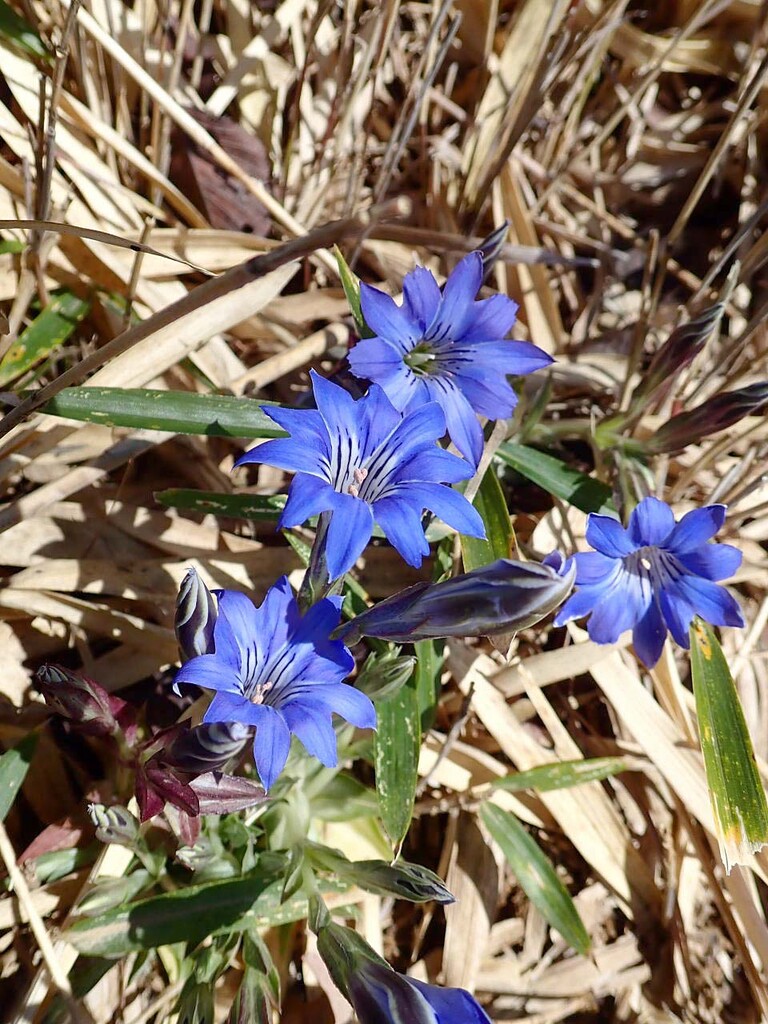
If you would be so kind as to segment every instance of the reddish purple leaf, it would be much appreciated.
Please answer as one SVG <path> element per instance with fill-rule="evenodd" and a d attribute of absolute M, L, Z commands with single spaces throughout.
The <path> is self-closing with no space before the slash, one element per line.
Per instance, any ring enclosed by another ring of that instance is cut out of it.
<path fill-rule="evenodd" d="M 223 814 L 248 808 L 266 800 L 266 795 L 262 786 L 255 782 L 241 777 L 228 775 L 220 772 L 208 772 L 192 780 L 189 784 L 199 799 L 200 813 Z"/>

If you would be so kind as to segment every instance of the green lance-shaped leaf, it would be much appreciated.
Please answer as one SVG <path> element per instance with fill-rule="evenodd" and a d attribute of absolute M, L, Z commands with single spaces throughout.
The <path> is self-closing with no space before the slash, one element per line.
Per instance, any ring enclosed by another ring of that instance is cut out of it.
<path fill-rule="evenodd" d="M 23 738 L 17 746 L 4 753 L 0 759 L 0 821 L 4 820 L 13 804 L 29 769 L 37 741 L 37 735 L 33 733 Z"/>
<path fill-rule="evenodd" d="M 703 757 L 722 860 L 727 872 L 735 864 L 748 863 L 750 855 L 768 842 L 768 807 L 743 712 L 727 662 L 713 630 L 699 618 L 695 618 L 690 628 L 692 675 Z"/>
<path fill-rule="evenodd" d="M 272 438 L 285 436 L 285 432 L 262 411 L 262 403 L 237 397 L 174 391 L 96 387 L 74 387 L 65 389 L 43 406 L 41 411 L 48 414 L 109 426 L 160 430 L 174 433 L 245 438 Z"/>
<path fill-rule="evenodd" d="M 587 955 L 591 945 L 589 936 L 570 895 L 560 880 L 552 864 L 514 815 L 493 804 L 485 803 L 480 808 L 481 819 L 493 838 L 498 844 L 527 896 L 542 915 L 579 954 Z"/>
<path fill-rule="evenodd" d="M 359 281 L 351 270 L 338 246 L 334 246 L 333 252 L 337 262 L 340 279 L 354 320 L 357 331 L 361 338 L 373 337 L 374 333 L 367 325 L 361 309 Z"/>
<path fill-rule="evenodd" d="M 623 757 L 602 757 L 598 758 L 558 762 L 511 774 L 494 780 L 492 784 L 494 788 L 515 791 L 530 789 L 546 791 L 568 788 L 589 782 L 598 781 L 627 770 L 629 765 Z"/>
<path fill-rule="evenodd" d="M 421 734 L 419 701 L 413 677 L 391 697 L 377 702 L 377 730 L 374 747 L 377 795 L 382 822 L 392 844 L 394 855 L 398 855 L 411 821 L 418 775 L 418 763 Z"/>
<path fill-rule="evenodd" d="M 8 351 L 0 364 L 0 386 L 4 386 L 10 381 L 14 380 L 43 360 L 69 338 L 90 309 L 90 303 L 66 292 L 53 297 L 50 302 L 19 336 L 16 342 Z"/>
<path fill-rule="evenodd" d="M 611 490 L 607 485 L 568 466 L 559 459 L 530 447 L 506 441 L 498 450 L 497 457 L 516 471 L 554 496 L 586 512 L 609 514 L 614 512 Z"/>
<path fill-rule="evenodd" d="M 482 539 L 461 535 L 462 554 L 465 570 L 469 571 L 491 563 L 499 559 L 510 558 L 514 535 L 505 497 L 493 467 L 489 467 L 484 476 L 473 503 L 483 521 L 486 531 L 486 538 Z"/>
<path fill-rule="evenodd" d="M 278 520 L 288 497 L 281 494 L 268 496 L 247 494 L 232 494 L 201 491 L 191 489 L 173 488 L 154 493 L 156 501 L 166 507 L 188 510 L 221 517 L 246 519 L 254 521 L 274 522 Z"/>

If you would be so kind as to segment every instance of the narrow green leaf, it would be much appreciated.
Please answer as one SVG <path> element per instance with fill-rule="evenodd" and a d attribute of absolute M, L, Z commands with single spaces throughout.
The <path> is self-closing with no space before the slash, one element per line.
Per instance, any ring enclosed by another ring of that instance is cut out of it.
<path fill-rule="evenodd" d="M 359 281 L 351 270 L 338 246 L 334 246 L 333 252 L 337 262 L 341 283 L 359 334 L 361 338 L 374 337 L 374 333 L 369 329 L 366 323 L 362 312 L 360 300 L 360 288 Z"/>
<path fill-rule="evenodd" d="M 0 255 L 9 254 L 20 254 L 26 247 L 26 243 L 16 239 L 0 239 Z"/>
<path fill-rule="evenodd" d="M 422 733 L 426 733 L 434 722 L 440 691 L 442 666 L 444 659 L 445 641 L 427 639 L 415 643 L 416 665 L 414 675 Z"/>
<path fill-rule="evenodd" d="M 492 466 L 486 471 L 473 503 L 483 521 L 486 531 L 486 540 L 461 535 L 460 540 L 465 571 L 470 571 L 511 555 L 514 533 L 502 487 Z"/>
<path fill-rule="evenodd" d="M 588 955 L 591 944 L 589 936 L 570 895 L 560 880 L 552 864 L 514 815 L 493 804 L 485 803 L 480 808 L 481 819 L 493 838 L 498 844 L 526 894 L 545 919 L 552 925 L 573 948 L 583 955 Z"/>
<path fill-rule="evenodd" d="M 13 748 L 5 752 L 0 759 L 0 821 L 4 820 L 14 802 L 29 769 L 37 742 L 37 734 L 31 733 L 25 737 Z"/>
<path fill-rule="evenodd" d="M 155 499 L 164 506 L 224 517 L 240 518 L 258 521 L 276 521 L 285 505 L 287 499 L 287 495 L 239 495 L 174 488 L 155 493 Z"/>
<path fill-rule="evenodd" d="M 95 387 L 74 387 L 65 389 L 43 406 L 41 411 L 53 415 L 111 426 L 161 430 L 175 433 L 246 438 L 265 438 L 282 437 L 286 434 L 262 410 L 262 405 L 252 400 L 227 396 L 176 391 Z"/>
<path fill-rule="evenodd" d="M 87 314 L 90 308 L 90 303 L 66 292 L 53 297 L 50 302 L 19 336 L 16 342 L 8 351 L 0 364 L 0 387 L 20 376 L 45 358 L 68 338 Z"/>
<path fill-rule="evenodd" d="M 695 618 L 690 628 L 692 677 L 706 775 L 722 859 L 727 872 L 736 864 L 749 863 L 752 854 L 768 842 L 768 806 L 743 712 L 729 668 L 714 631 L 699 618 Z"/>
<path fill-rule="evenodd" d="M 540 766 L 526 771 L 516 772 L 492 781 L 493 788 L 515 791 L 530 789 L 542 791 L 556 790 L 603 779 L 627 770 L 629 766 L 623 757 L 603 757 L 583 760 L 564 761 Z"/>
<path fill-rule="evenodd" d="M 497 457 L 516 471 L 554 496 L 571 504 L 585 512 L 608 514 L 615 512 L 610 488 L 601 482 L 569 467 L 559 459 L 530 447 L 506 441 L 498 450 Z"/>
<path fill-rule="evenodd" d="M 374 746 L 374 758 L 379 809 L 385 829 L 391 841 L 395 857 L 398 855 L 411 821 L 418 775 L 418 763 L 421 735 L 419 702 L 414 679 L 410 679 L 391 698 L 377 702 L 377 730 Z"/>
<path fill-rule="evenodd" d="M 321 791 L 311 799 L 311 817 L 326 821 L 347 821 L 362 817 L 372 817 L 376 815 L 378 807 L 375 793 L 352 776 L 339 773 L 325 785 Z"/>
<path fill-rule="evenodd" d="M 28 22 L 17 14 L 4 0 L 0 0 L 0 39 L 4 39 L 30 55 L 50 59 L 51 56 L 39 36 Z"/>

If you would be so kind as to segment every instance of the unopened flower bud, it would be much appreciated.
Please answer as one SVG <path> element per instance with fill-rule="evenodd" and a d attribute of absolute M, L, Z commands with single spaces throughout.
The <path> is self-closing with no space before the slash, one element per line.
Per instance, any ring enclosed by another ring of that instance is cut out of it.
<path fill-rule="evenodd" d="M 418 903 L 432 901 L 446 905 L 455 902 L 455 898 L 438 876 L 423 866 L 402 861 L 391 864 L 378 860 L 351 861 L 349 865 L 344 866 L 343 876 L 367 891 L 383 895 L 388 895 Z"/>
<path fill-rule="evenodd" d="M 399 655 L 399 649 L 389 649 L 382 653 L 370 653 L 355 683 L 356 688 L 373 700 L 380 700 L 393 695 L 410 679 L 416 664 L 416 657 Z"/>
<path fill-rule="evenodd" d="M 723 303 L 718 303 L 701 311 L 697 317 L 674 329 L 664 343 L 655 354 L 632 396 L 632 406 L 640 401 L 644 402 L 660 388 L 671 382 L 680 371 L 690 364 L 703 348 L 722 317 L 724 310 Z"/>
<path fill-rule="evenodd" d="M 645 449 L 655 454 L 678 451 L 734 424 L 746 416 L 758 413 L 768 404 L 768 382 L 763 382 L 717 395 L 691 410 L 674 416 L 656 432 L 654 437 L 645 442 Z"/>
<path fill-rule="evenodd" d="M 126 719 L 132 720 L 131 710 L 125 702 L 109 693 L 97 683 L 87 677 L 56 665 L 46 664 L 39 668 L 35 674 L 35 684 L 42 694 L 48 706 L 64 717 L 76 723 L 81 730 L 90 735 L 104 736 L 117 734 L 126 723 Z"/>
<path fill-rule="evenodd" d="M 186 661 L 201 654 L 214 653 L 213 631 L 217 616 L 217 608 L 213 596 L 194 568 L 190 568 L 181 583 L 176 603 L 175 626 L 176 635 L 182 657 Z"/>
<path fill-rule="evenodd" d="M 487 280 L 501 254 L 510 224 L 510 220 L 505 220 L 499 227 L 494 229 L 480 244 L 478 248 L 482 257 L 483 281 Z"/>
<path fill-rule="evenodd" d="M 195 775 L 220 769 L 232 758 L 241 752 L 251 735 L 250 727 L 238 721 L 206 723 L 179 733 L 160 755 L 163 762 L 183 772 Z"/>
<path fill-rule="evenodd" d="M 338 629 L 333 636 L 350 645 L 364 635 L 400 642 L 414 642 L 425 639 L 509 633 L 530 626 L 559 606 L 573 587 L 575 571 L 572 565 L 553 567 L 549 564 L 525 563 L 509 559 L 500 560 L 437 584 L 419 583 L 381 602 Z"/>
<path fill-rule="evenodd" d="M 88 813 L 93 823 L 96 827 L 96 837 L 104 843 L 115 843 L 121 845 L 132 846 L 138 836 L 139 830 L 139 823 L 135 816 L 126 808 L 120 805 L 115 805 L 108 807 L 99 803 L 88 804 Z"/>

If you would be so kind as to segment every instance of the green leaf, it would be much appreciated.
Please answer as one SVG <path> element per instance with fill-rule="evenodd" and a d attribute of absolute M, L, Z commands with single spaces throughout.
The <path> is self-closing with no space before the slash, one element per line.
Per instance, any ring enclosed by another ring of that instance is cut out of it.
<path fill-rule="evenodd" d="M 418 775 L 418 763 L 421 735 L 419 702 L 414 679 L 411 679 L 390 698 L 377 702 L 377 729 L 374 746 L 374 758 L 379 808 L 383 824 L 392 844 L 394 856 L 398 855 L 411 821 Z"/>
<path fill-rule="evenodd" d="M 445 640 L 434 640 L 428 639 L 416 642 L 413 646 L 416 656 L 416 665 L 414 675 L 422 733 L 426 733 L 434 722 L 440 691 L 442 666 L 444 660 Z"/>
<path fill-rule="evenodd" d="M 473 503 L 482 519 L 486 530 L 486 540 L 460 535 L 464 567 L 467 572 L 511 555 L 514 533 L 502 487 L 492 466 L 486 471 Z"/>
<path fill-rule="evenodd" d="M 374 332 L 367 326 L 362 312 L 360 300 L 360 288 L 359 281 L 352 272 L 338 246 L 334 246 L 333 252 L 337 262 L 341 283 L 359 334 L 361 338 L 374 337 Z"/>
<path fill-rule="evenodd" d="M 6 40 L 32 56 L 42 57 L 50 60 L 51 56 L 39 36 L 28 22 L 18 15 L 4 0 L 0 0 L 0 39 Z"/>
<path fill-rule="evenodd" d="M 362 817 L 372 817 L 376 815 L 378 806 L 375 793 L 352 776 L 340 772 L 316 795 L 311 798 L 311 816 L 324 821 L 347 821 Z"/>
<path fill-rule="evenodd" d="M 97 387 L 73 387 L 65 389 L 42 407 L 41 411 L 53 415 L 110 426 L 161 430 L 179 434 L 190 434 L 244 438 L 270 438 L 287 436 L 264 412 L 260 403 L 248 399 L 178 391 Z"/>
<path fill-rule="evenodd" d="M 13 748 L 5 752 L 0 759 L 0 822 L 4 820 L 13 804 L 29 769 L 37 742 L 37 734 L 31 733 L 25 737 Z"/>
<path fill-rule="evenodd" d="M 155 493 L 155 499 L 164 506 L 224 517 L 240 518 L 258 521 L 276 521 L 285 505 L 287 499 L 287 495 L 276 495 L 268 496 L 244 494 L 239 495 L 174 488 Z"/>
<path fill-rule="evenodd" d="M 623 757 L 603 757 L 583 760 L 564 761 L 540 766 L 524 771 L 516 772 L 492 781 L 493 788 L 515 791 L 530 789 L 542 791 L 556 790 L 603 779 L 627 770 L 629 766 Z"/>
<path fill-rule="evenodd" d="M 0 364 L 0 387 L 15 379 L 40 362 L 72 335 L 78 325 L 90 310 L 90 303 L 70 293 L 65 292 L 53 297 L 50 302 L 19 336 L 16 342 L 8 351 Z"/>
<path fill-rule="evenodd" d="M 19 254 L 24 251 L 26 247 L 26 243 L 16 239 L 0 239 L 0 255 L 9 254 Z"/>
<path fill-rule="evenodd" d="M 743 712 L 729 668 L 714 631 L 699 618 L 695 618 L 690 628 L 692 676 L 704 765 L 722 859 L 727 872 L 735 864 L 749 863 L 752 854 L 768 842 L 768 806 Z"/>
<path fill-rule="evenodd" d="M 516 471 L 554 496 L 588 513 L 615 514 L 611 489 L 600 481 L 569 467 L 559 459 L 530 447 L 506 441 L 498 450 L 497 457 Z"/>
<path fill-rule="evenodd" d="M 588 955 L 591 945 L 589 936 L 570 895 L 560 880 L 552 864 L 514 815 L 493 804 L 485 803 L 480 808 L 481 819 L 493 838 L 498 844 L 526 894 L 548 923 L 556 929 L 573 948 L 583 955 Z"/>
<path fill-rule="evenodd" d="M 250 876 L 191 886 L 114 909 L 98 916 L 79 920 L 66 931 L 66 938 L 79 952 L 106 957 L 121 957 L 130 952 L 184 941 L 194 946 L 210 935 L 236 928 L 245 917 L 258 919 L 262 910 L 270 911 L 281 904 L 282 881 L 263 871 Z"/>

